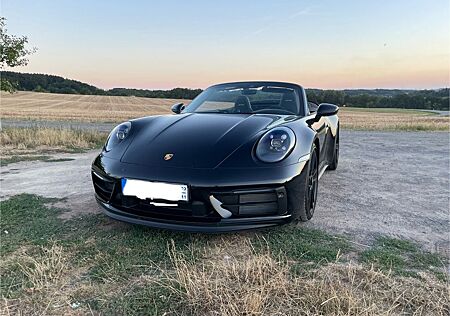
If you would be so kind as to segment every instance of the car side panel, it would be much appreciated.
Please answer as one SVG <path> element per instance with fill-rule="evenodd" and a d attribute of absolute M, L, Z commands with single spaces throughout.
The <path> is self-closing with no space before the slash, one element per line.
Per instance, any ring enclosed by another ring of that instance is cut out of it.
<path fill-rule="evenodd" d="M 334 141 L 337 133 L 338 119 L 337 114 L 332 116 L 324 117 L 320 117 L 319 121 L 312 123 L 311 127 L 316 131 L 319 142 L 320 147 L 319 164 L 319 170 L 320 170 L 330 163 L 333 159 Z"/>
<path fill-rule="evenodd" d="M 335 114 L 334 116 L 327 117 L 328 130 L 327 132 L 326 141 L 326 145 L 324 149 L 327 151 L 323 154 L 326 156 L 326 165 L 330 165 L 332 162 L 334 158 L 334 151 L 335 139 L 337 134 L 338 122 L 338 118 Z"/>

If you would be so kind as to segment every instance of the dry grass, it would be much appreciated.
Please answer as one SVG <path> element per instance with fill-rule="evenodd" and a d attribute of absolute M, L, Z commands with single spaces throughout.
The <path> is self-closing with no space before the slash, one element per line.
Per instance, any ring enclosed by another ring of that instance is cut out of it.
<path fill-rule="evenodd" d="M 448 286 L 440 282 L 426 274 L 422 274 L 424 280 L 394 277 L 386 273 L 354 263 L 331 263 L 300 276 L 293 275 L 290 269 L 291 263 L 284 259 L 276 259 L 269 253 L 250 256 L 242 260 L 208 260 L 195 264 L 191 263 L 178 253 L 172 250 L 171 255 L 175 268 L 175 276 L 168 276 L 167 286 L 183 300 L 187 308 L 186 314 L 203 315 L 396 315 L 404 314 L 411 315 L 448 315 L 449 307 Z"/>
<path fill-rule="evenodd" d="M 18 149 L 25 149 L 36 148 L 41 146 L 45 146 L 55 148 L 74 148 L 87 149 L 92 148 L 105 141 L 106 134 L 93 131 L 75 130 L 71 129 L 53 128 L 5 128 L 0 131 L 0 146 L 3 148 L 14 147 Z"/>
<path fill-rule="evenodd" d="M 31 285 L 30 289 L 34 291 L 42 290 L 51 287 L 51 285 L 59 280 L 64 274 L 68 267 L 67 265 L 68 259 L 61 246 L 54 244 L 49 248 L 41 247 L 39 255 L 35 257 L 33 257 L 26 255 L 19 256 L 19 266 L 27 281 Z"/>
<path fill-rule="evenodd" d="M 18 267 L 17 275 L 22 275 L 17 280 L 18 284 L 10 284 L 17 288 L 21 289 L 26 295 L 16 299 L 7 299 L 8 293 L 2 293 L 2 301 L 0 305 L 0 311 L 2 315 L 26 315 L 67 314 L 62 310 L 68 310 L 69 291 L 65 289 L 68 282 L 68 277 L 73 271 L 69 264 L 70 260 L 70 256 L 65 252 L 63 247 L 55 243 L 48 247 L 41 247 L 34 251 L 24 250 L 2 262 L 2 270 L 7 269 L 9 265 L 16 264 Z"/>
<path fill-rule="evenodd" d="M 89 278 L 89 270 L 92 264 L 98 261 L 101 250 L 91 260 L 79 260 L 69 254 L 76 253 L 55 243 L 49 246 L 17 251 L 2 262 L 2 269 L 17 262 L 22 278 L 18 279 L 21 296 L 3 293 L 0 308 L 1 315 L 80 315 L 103 312 L 103 307 L 91 308 L 91 303 L 95 301 L 106 309 L 104 314 L 148 314 L 145 309 L 133 308 L 134 305 L 146 307 L 159 304 L 162 299 L 170 303 L 152 314 L 161 315 L 346 315 L 448 315 L 450 300 L 448 294 L 449 286 L 426 273 L 421 273 L 421 279 L 399 277 L 377 270 L 372 267 L 350 262 L 342 263 L 338 260 L 298 274 L 292 272 L 292 262 L 282 257 L 276 257 L 268 250 L 259 253 L 255 252 L 249 238 L 242 236 L 232 236 L 231 238 L 221 237 L 213 238 L 213 242 L 205 247 L 200 261 L 193 260 L 188 253 L 181 254 L 173 241 L 167 246 L 171 264 L 159 266 L 149 260 L 147 272 L 129 279 L 117 277 L 111 273 L 108 281 L 96 282 Z"/>
<path fill-rule="evenodd" d="M 47 154 L 51 154 L 59 152 L 75 152 L 94 148 L 98 148 L 106 141 L 107 134 L 93 131 L 53 128 L 5 128 L 0 130 L 0 159 L 2 164 L 12 163 L 13 162 L 27 160 L 44 160 L 50 158 Z"/>
<path fill-rule="evenodd" d="M 155 99 L 149 98 L 78 95 L 72 95 L 26 92 L 20 92 L 15 94 L 1 93 L 1 117 L 6 118 L 44 120 L 64 120 L 98 122 L 118 122 L 138 117 L 161 114 L 169 114 L 171 105 L 178 102 L 188 104 L 190 100 Z M 384 109 L 372 109 L 341 108 L 339 115 L 341 120 L 341 126 L 346 129 L 395 130 L 433 130 L 448 131 L 450 121 L 449 117 L 433 115 L 423 112 L 415 111 Z"/>

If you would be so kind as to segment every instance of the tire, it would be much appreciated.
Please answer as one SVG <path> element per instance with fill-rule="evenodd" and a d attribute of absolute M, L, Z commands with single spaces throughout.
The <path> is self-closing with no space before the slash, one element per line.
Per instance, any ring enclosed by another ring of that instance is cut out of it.
<path fill-rule="evenodd" d="M 292 222 L 296 223 L 300 221 L 305 222 L 309 220 L 313 217 L 317 199 L 318 183 L 318 167 L 319 163 L 317 150 L 314 144 L 311 150 L 311 157 L 306 168 L 303 170 L 304 174 L 299 176 L 298 181 L 293 181 L 292 186 L 288 190 L 288 206 L 292 213 Z"/>
<path fill-rule="evenodd" d="M 339 159 L 339 130 L 338 128 L 336 136 L 335 141 L 333 152 L 333 159 L 331 163 L 328 167 L 327 169 L 330 170 L 336 170 L 338 165 Z"/>

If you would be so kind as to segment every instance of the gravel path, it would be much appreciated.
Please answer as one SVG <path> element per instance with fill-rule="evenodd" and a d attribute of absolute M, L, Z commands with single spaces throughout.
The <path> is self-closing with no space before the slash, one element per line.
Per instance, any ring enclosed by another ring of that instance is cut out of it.
<path fill-rule="evenodd" d="M 328 231 L 341 233 L 351 236 L 354 240 L 364 243 L 381 234 L 408 239 L 421 243 L 429 250 L 448 251 L 449 239 L 449 134 L 436 132 L 367 132 L 345 131 L 341 135 L 341 158 L 337 171 L 325 172 L 319 183 L 319 198 L 314 219 L 305 226 L 322 228 Z"/>
<path fill-rule="evenodd" d="M 352 241 L 368 244 L 378 235 L 385 235 L 413 240 L 420 243 L 427 249 L 444 253 L 449 245 L 449 134 L 436 132 L 385 132 L 341 131 L 341 160 L 337 170 L 325 173 L 320 182 L 317 208 L 314 218 L 303 226 L 323 229 L 332 233 L 339 233 L 349 236 Z M 22 192 L 52 197 L 67 198 L 62 204 L 77 214 L 98 211 L 93 195 L 93 190 L 90 181 L 90 165 L 97 152 L 91 152 L 84 154 L 57 154 L 55 158 L 73 158 L 73 161 L 53 162 L 23 162 L 12 164 L 1 168 L 1 200 Z"/>

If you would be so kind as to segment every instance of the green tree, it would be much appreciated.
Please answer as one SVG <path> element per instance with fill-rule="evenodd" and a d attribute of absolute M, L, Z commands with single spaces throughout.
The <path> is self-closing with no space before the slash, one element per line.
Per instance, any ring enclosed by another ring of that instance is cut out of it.
<path fill-rule="evenodd" d="M 0 17 L 0 68 L 3 69 L 6 67 L 11 67 L 24 66 L 28 64 L 28 56 L 36 51 L 36 48 L 27 49 L 28 39 L 26 36 L 22 36 L 8 35 L 6 27 L 6 20 L 4 17 Z M 1 77 L 0 84 L 0 89 L 6 91 L 12 92 L 15 91 L 16 84 L 5 79 Z"/>
<path fill-rule="evenodd" d="M 6 79 L 2 78 L 0 78 L 0 90 L 5 91 L 12 93 L 16 91 L 17 89 L 17 84 L 16 82 L 12 82 Z"/>
<path fill-rule="evenodd" d="M 44 90 L 40 85 L 36 85 L 38 86 L 32 90 L 35 92 L 46 92 L 45 88 Z"/>

